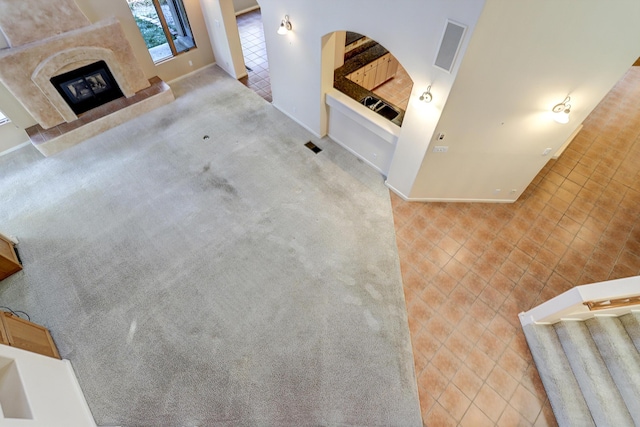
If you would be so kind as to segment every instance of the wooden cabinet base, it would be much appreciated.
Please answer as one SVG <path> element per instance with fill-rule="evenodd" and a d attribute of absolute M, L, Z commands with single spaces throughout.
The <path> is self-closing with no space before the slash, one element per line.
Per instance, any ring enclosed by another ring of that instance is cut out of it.
<path fill-rule="evenodd" d="M 13 242 L 0 235 L 0 280 L 1 280 L 23 269 L 19 262 L 13 246 Z"/>
<path fill-rule="evenodd" d="M 44 327 L 25 320 L 6 312 L 0 312 L 0 343 L 8 345 L 55 358 L 60 359 L 60 356 L 48 329 Z"/>

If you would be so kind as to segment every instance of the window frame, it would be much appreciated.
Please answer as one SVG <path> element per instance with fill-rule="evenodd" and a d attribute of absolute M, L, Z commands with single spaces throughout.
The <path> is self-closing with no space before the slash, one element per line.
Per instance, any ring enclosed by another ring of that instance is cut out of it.
<path fill-rule="evenodd" d="M 0 113 L 0 126 L 10 123 L 11 121 L 1 110 Z"/>
<path fill-rule="evenodd" d="M 155 59 L 152 53 L 152 59 L 155 65 L 171 59 L 182 53 L 188 52 L 193 49 L 197 48 L 191 27 L 183 0 L 165 0 L 170 10 L 174 24 L 180 28 L 180 33 L 185 33 L 182 35 L 190 40 L 192 46 L 179 51 L 174 40 L 173 36 L 166 17 L 159 0 L 149 0 L 152 4 L 156 12 L 160 25 L 161 29 L 165 36 L 166 42 L 171 52 L 170 56 Z M 152 47 L 147 49 L 151 51 Z M 140 26 L 139 29 L 142 33 Z"/>

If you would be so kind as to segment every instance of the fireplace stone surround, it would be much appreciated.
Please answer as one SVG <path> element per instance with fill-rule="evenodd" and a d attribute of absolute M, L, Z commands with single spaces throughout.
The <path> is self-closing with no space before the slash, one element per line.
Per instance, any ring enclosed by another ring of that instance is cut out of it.
<path fill-rule="evenodd" d="M 117 18 L 110 18 L 91 24 L 72 0 L 58 0 L 54 2 L 43 2 L 39 0 L 0 0 L 0 27 L 10 45 L 8 49 L 0 50 L 0 80 L 39 124 L 27 130 L 32 142 L 43 154 L 50 155 L 145 112 L 170 102 L 174 99 L 169 87 L 155 77 L 153 83 L 146 79 L 121 26 Z M 106 115 L 115 115 L 107 119 L 97 112 L 76 115 L 51 82 L 51 78 L 99 61 L 105 61 L 120 89 L 129 102 L 112 101 L 113 105 L 98 109 Z M 115 114 L 120 108 L 128 110 L 125 114 Z M 60 129 L 72 129 L 69 135 Z M 136 93 L 149 95 L 135 97 Z"/>

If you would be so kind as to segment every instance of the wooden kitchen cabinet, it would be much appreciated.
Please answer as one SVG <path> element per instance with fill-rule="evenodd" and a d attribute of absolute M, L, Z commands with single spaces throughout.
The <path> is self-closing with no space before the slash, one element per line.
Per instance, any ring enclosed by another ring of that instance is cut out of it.
<path fill-rule="evenodd" d="M 390 79 L 394 77 L 397 71 L 399 63 L 397 59 L 392 55 L 389 55 L 389 59 L 388 63 L 387 74 L 386 80 Z"/>
<path fill-rule="evenodd" d="M 46 328 L 13 315 L 11 313 L 0 311 L 0 343 L 55 358 L 60 359 L 60 356 L 50 333 Z"/>
<path fill-rule="evenodd" d="M 14 247 L 12 242 L 0 234 L 0 280 L 1 280 L 21 270 L 22 268 L 15 252 Z"/>
<path fill-rule="evenodd" d="M 359 85 L 362 85 L 364 70 L 365 69 L 361 68 L 352 73 L 350 76 L 350 80 Z"/>
<path fill-rule="evenodd" d="M 377 65 L 376 62 L 374 62 L 364 67 L 363 84 L 362 82 L 361 86 L 370 91 L 375 85 Z"/>
<path fill-rule="evenodd" d="M 387 81 L 395 76 L 398 68 L 398 61 L 389 52 L 381 57 L 358 69 L 345 77 L 368 90 L 371 90 Z"/>
<path fill-rule="evenodd" d="M 389 59 L 391 55 L 388 53 L 383 56 L 377 60 L 376 75 L 374 85 L 376 87 L 388 80 L 387 74 L 388 68 Z"/>

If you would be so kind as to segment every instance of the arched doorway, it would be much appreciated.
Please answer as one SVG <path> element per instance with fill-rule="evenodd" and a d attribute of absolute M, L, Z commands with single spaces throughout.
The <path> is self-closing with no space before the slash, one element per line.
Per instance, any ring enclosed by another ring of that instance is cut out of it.
<path fill-rule="evenodd" d="M 409 105 L 409 101 L 413 86 L 413 81 L 397 59 L 386 48 L 376 41 L 364 35 L 348 31 L 338 31 L 325 35 L 322 39 L 322 48 L 321 101 L 323 105 L 321 109 L 321 132 L 386 176 L 389 170 L 395 151 L 405 113 Z"/>
<path fill-rule="evenodd" d="M 347 64 L 351 61 L 360 59 L 359 64 L 366 64 L 354 72 L 348 73 L 347 78 L 368 90 L 372 91 L 374 95 L 389 102 L 403 110 L 406 111 L 413 85 L 413 81 L 406 71 L 395 57 L 377 42 L 362 34 L 346 31 L 345 38 L 345 44 L 344 63 Z"/>

